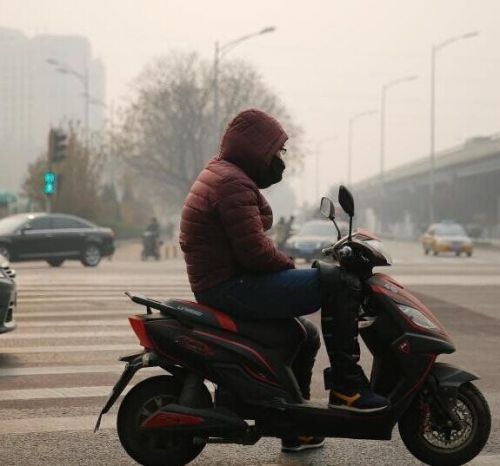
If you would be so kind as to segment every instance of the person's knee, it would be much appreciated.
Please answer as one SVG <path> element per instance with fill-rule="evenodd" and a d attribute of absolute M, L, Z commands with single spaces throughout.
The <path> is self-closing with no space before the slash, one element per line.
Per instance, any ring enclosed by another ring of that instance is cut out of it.
<path fill-rule="evenodd" d="M 334 294 L 349 292 L 347 293 L 354 295 L 358 294 L 361 290 L 361 283 L 358 277 L 348 271 L 343 267 L 321 261 L 315 261 L 313 267 L 319 270 L 320 283 L 323 300 L 327 299 Z"/>
<path fill-rule="evenodd" d="M 309 320 L 305 318 L 301 317 L 299 319 L 305 330 L 306 334 L 306 338 L 303 344 L 303 349 L 315 354 L 317 353 L 321 345 L 321 341 L 319 332 L 316 326 Z"/>

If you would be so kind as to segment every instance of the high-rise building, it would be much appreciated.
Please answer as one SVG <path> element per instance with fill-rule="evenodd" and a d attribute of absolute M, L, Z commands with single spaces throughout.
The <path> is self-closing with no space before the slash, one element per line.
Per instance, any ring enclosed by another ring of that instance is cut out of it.
<path fill-rule="evenodd" d="M 86 101 L 84 80 L 87 76 L 90 100 L 88 121 L 90 132 L 102 129 L 104 123 L 105 71 L 102 62 L 98 59 L 93 58 L 90 43 L 84 36 L 69 36 L 40 35 L 29 38 L 19 31 L 0 27 L 0 190 L 18 190 L 26 173 L 27 166 L 46 150 L 49 126 L 70 125 L 85 130 L 86 122 Z"/>

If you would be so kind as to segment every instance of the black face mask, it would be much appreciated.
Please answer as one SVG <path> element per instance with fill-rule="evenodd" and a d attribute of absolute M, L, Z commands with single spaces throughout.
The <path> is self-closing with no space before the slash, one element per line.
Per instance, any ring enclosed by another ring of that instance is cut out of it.
<path fill-rule="evenodd" d="M 284 162 L 280 157 L 274 156 L 269 166 L 268 172 L 258 178 L 256 181 L 257 184 L 260 189 L 266 188 L 282 180 L 283 173 L 286 167 Z"/>

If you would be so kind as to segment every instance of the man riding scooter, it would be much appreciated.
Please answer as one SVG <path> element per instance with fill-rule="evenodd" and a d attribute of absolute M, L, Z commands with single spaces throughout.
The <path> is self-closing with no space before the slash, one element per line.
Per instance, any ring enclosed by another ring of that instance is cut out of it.
<path fill-rule="evenodd" d="M 143 248 L 141 254 L 142 260 L 146 260 L 148 257 L 153 256 L 156 260 L 160 260 L 160 247 L 161 243 L 159 238 L 160 234 L 160 226 L 158 221 L 156 217 L 153 217 L 145 231 L 142 235 Z"/>
<path fill-rule="evenodd" d="M 330 390 L 329 406 L 333 409 L 341 409 L 368 413 L 386 409 L 388 401 L 373 392 L 359 364 L 360 356 L 357 319 L 360 302 L 360 284 L 358 279 L 339 267 L 331 268 L 295 269 L 293 261 L 274 247 L 272 240 L 264 233 L 272 226 L 272 210 L 258 189 L 264 189 L 280 181 L 285 167 L 283 156 L 287 153 L 284 144 L 289 138 L 277 120 L 262 111 L 251 109 L 240 113 L 230 122 L 222 139 L 219 153 L 210 160 L 193 185 L 185 203 L 182 215 L 180 241 L 185 258 L 191 287 L 198 301 L 241 319 L 255 320 L 288 319 L 299 317 L 309 336 L 301 347 L 293 365 L 294 373 L 305 399 L 309 398 L 313 363 L 320 344 L 318 334 L 313 324 L 303 317 L 322 309 L 322 331 L 331 366 L 327 379 L 327 386 Z M 283 439 L 283 451 L 295 451 L 323 446 L 323 439 L 318 437 Z"/>

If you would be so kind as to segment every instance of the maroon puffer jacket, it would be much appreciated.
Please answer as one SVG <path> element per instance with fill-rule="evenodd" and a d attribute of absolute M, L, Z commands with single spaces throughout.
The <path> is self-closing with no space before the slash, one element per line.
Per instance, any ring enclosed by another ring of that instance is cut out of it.
<path fill-rule="evenodd" d="M 264 232 L 272 226 L 272 211 L 253 179 L 268 170 L 272 158 L 287 140 L 287 136 L 280 124 L 272 117 L 258 110 L 251 109 L 241 112 L 229 124 L 223 137 L 219 155 L 212 158 L 200 174 L 190 190 L 183 209 L 180 230 L 180 244 L 184 254 L 191 287 L 194 292 L 203 291 L 223 282 L 245 271 L 265 273 L 274 272 L 294 267 L 293 261 L 276 249 Z"/>

